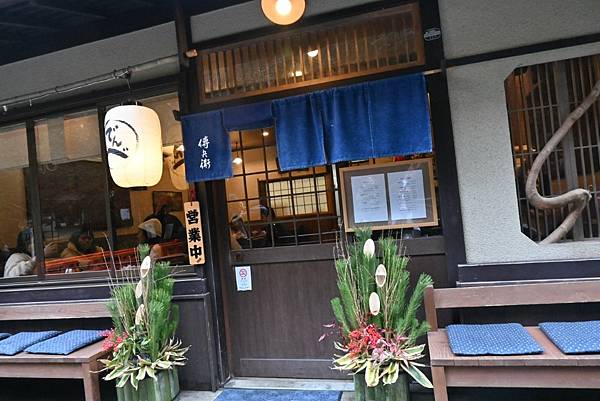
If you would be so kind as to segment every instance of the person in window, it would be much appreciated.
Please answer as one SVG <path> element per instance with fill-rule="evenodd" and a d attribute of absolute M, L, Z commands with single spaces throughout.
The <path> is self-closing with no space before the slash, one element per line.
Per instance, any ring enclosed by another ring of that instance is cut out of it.
<path fill-rule="evenodd" d="M 156 218 L 149 218 L 139 225 L 138 226 L 138 231 L 137 238 L 139 244 L 147 244 L 151 246 L 150 257 L 155 260 L 164 256 L 163 250 L 161 246 L 163 232 L 162 223 Z"/>
<path fill-rule="evenodd" d="M 33 247 L 33 230 L 28 227 L 20 232 L 17 237 L 17 246 L 6 262 L 3 275 L 5 278 L 23 276 L 37 274 L 38 263 L 35 257 L 32 257 Z M 58 253 L 58 244 L 54 242 L 50 242 L 44 249 L 44 254 L 47 259 L 56 257 Z"/>
<path fill-rule="evenodd" d="M 261 220 L 265 221 L 269 224 L 261 230 L 264 231 L 264 238 L 263 245 L 268 247 L 278 245 L 281 236 L 285 235 L 284 231 L 280 224 L 276 223 L 275 224 L 276 218 L 275 210 L 271 207 L 263 205 L 260 205 Z"/>
<path fill-rule="evenodd" d="M 95 253 L 103 252 L 102 248 L 96 245 L 94 236 L 92 230 L 85 226 L 80 229 L 72 233 L 67 246 L 61 253 L 61 258 L 65 258 L 89 255 Z"/>
<path fill-rule="evenodd" d="M 186 243 L 186 232 L 185 228 L 178 218 L 172 214 L 170 205 L 165 204 L 154 214 L 146 217 L 144 221 L 147 221 L 152 218 L 156 218 L 161 222 L 162 228 L 162 239 L 165 243 L 167 241 L 178 240 L 182 243 Z"/>
<path fill-rule="evenodd" d="M 243 219 L 240 214 L 235 214 L 232 218 L 230 222 L 230 236 L 231 250 L 236 250 L 245 249 L 249 248 L 249 236 Z"/>

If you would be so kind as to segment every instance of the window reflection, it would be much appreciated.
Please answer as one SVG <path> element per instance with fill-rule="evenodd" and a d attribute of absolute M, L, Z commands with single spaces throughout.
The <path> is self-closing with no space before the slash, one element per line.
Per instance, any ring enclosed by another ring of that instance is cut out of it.
<path fill-rule="evenodd" d="M 28 158 L 26 132 L 24 124 L 0 129 L 0 180 L 6 190 L 0 192 L 0 277 L 11 278 L 37 274 L 38 265 L 34 261 L 34 241 L 28 197 L 27 185 L 28 175 Z"/>
<path fill-rule="evenodd" d="M 98 117 L 95 110 L 74 114 L 64 115 L 36 121 L 35 126 L 37 155 L 38 159 L 38 179 L 43 237 L 52 248 L 52 252 L 46 252 L 46 273 L 51 274 L 103 270 L 108 268 L 103 252 L 108 249 L 107 238 L 107 223 L 105 198 L 101 189 L 105 187 L 105 177 L 106 171 L 101 155 Z"/>

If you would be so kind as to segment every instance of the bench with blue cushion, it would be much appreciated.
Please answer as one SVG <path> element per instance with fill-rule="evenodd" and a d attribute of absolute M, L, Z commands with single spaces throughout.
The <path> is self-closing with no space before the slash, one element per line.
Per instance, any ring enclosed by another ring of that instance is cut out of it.
<path fill-rule="evenodd" d="M 595 344 L 590 338 L 572 336 L 578 327 L 542 323 L 541 328 L 557 333 L 553 340 L 538 327 L 523 327 L 519 325 L 460 325 L 443 329 L 438 327 L 437 312 L 444 309 L 478 308 L 535 305 L 568 304 L 600 302 L 600 280 L 584 280 L 580 281 L 561 281 L 525 284 L 498 285 L 440 289 L 427 288 L 425 295 L 425 308 L 427 319 L 432 328 L 428 335 L 428 344 L 434 388 L 435 401 L 448 401 L 447 387 L 571 388 L 588 389 L 600 389 L 600 353 L 565 354 L 557 345 L 590 351 Z"/>
<path fill-rule="evenodd" d="M 12 355 L 0 355 L 0 378 L 38 378 L 61 379 L 70 378 L 83 380 L 86 401 L 100 401 L 99 372 L 101 368 L 98 360 L 107 357 L 108 351 L 103 350 L 103 345 L 101 341 L 79 348 L 84 340 L 98 339 L 98 330 L 89 333 L 86 329 L 85 333 L 78 333 L 72 334 L 55 332 L 47 336 L 43 342 L 38 338 L 32 344 L 30 335 L 12 336 L 0 341 L 0 350 L 2 350 L 2 342 L 6 341 L 4 349 L 9 354 L 16 349 L 23 349 Z M 49 320 L 81 319 L 88 318 L 110 318 L 105 301 L 95 301 L 93 302 L 78 302 L 26 304 L 6 304 L 0 305 L 0 321 Z M 61 351 L 61 355 L 52 353 Z M 24 352 L 29 347 L 29 352 Z"/>

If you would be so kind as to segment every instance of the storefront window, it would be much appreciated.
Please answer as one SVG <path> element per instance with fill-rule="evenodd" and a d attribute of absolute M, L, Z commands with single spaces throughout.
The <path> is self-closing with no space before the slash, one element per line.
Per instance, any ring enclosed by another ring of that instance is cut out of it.
<path fill-rule="evenodd" d="M 43 236 L 46 243 L 53 246 L 53 251 L 46 254 L 46 274 L 107 270 L 107 265 L 102 251 L 107 250 L 107 226 L 105 196 L 101 189 L 105 187 L 105 178 L 106 170 L 101 157 L 99 126 L 96 109 L 80 113 L 55 117 L 36 121 L 35 127 L 38 162 L 38 180 Z"/>
<path fill-rule="evenodd" d="M 338 214 L 336 207 L 336 188 L 332 167 L 319 167 L 289 172 L 280 172 L 276 152 L 274 128 L 257 130 L 239 131 L 230 133 L 234 176 L 226 181 L 226 188 L 228 204 L 228 215 L 232 250 L 329 242 L 335 241 L 339 228 Z"/>
<path fill-rule="evenodd" d="M 169 261 L 173 265 L 188 264 L 184 220 L 183 203 L 190 200 L 190 187 L 185 179 L 183 159 L 182 132 L 180 122 L 175 119 L 174 112 L 180 110 L 176 93 L 163 96 L 140 100 L 143 105 L 156 111 L 160 118 L 163 142 L 163 174 L 159 183 L 152 187 L 126 189 L 120 188 L 111 181 L 110 204 L 111 215 L 116 234 L 115 250 L 118 257 L 123 259 L 125 263 L 134 256 L 134 249 L 141 242 L 153 245 L 159 244 L 160 258 Z"/>
<path fill-rule="evenodd" d="M 34 255 L 34 240 L 29 203 L 28 180 L 28 151 L 25 125 L 19 125 L 0 129 L 0 180 L 3 184 L 4 190 L 0 192 L 0 277 L 7 278 L 12 278 L 37 274 L 38 266 L 35 262 Z"/>

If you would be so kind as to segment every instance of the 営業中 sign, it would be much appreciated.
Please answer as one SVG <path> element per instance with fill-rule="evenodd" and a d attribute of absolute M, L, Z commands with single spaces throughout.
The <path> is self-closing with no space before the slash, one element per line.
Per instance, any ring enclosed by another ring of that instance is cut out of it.
<path fill-rule="evenodd" d="M 188 252 L 190 264 L 195 265 L 205 263 L 204 243 L 203 242 L 200 208 L 199 202 L 195 201 L 193 202 L 188 202 L 184 203 L 184 209 L 186 229 L 186 233 L 188 248 Z"/>

